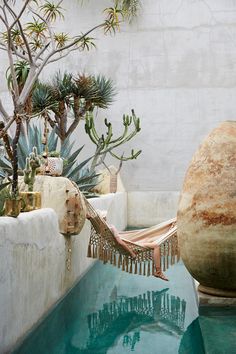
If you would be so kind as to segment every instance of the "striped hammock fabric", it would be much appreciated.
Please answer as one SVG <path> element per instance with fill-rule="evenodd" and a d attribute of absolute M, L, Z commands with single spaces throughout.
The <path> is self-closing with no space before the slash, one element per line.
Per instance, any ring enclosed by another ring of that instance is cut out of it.
<path fill-rule="evenodd" d="M 88 257 L 95 258 L 101 260 L 104 264 L 109 263 L 129 273 L 147 276 L 153 275 L 167 281 L 163 273 L 166 270 L 180 259 L 178 244 L 176 218 L 167 221 L 149 228 L 141 230 L 135 230 L 124 232 L 118 232 L 113 226 L 109 225 L 99 213 L 94 209 L 90 203 L 86 199 L 86 203 L 88 218 L 91 223 L 91 233 L 88 248 Z"/>

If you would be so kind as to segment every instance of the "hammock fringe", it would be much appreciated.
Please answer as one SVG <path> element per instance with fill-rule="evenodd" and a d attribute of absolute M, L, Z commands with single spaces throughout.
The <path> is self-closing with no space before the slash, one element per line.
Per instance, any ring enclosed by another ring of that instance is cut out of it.
<path fill-rule="evenodd" d="M 137 274 L 145 276 L 150 276 L 155 274 L 156 268 L 154 260 L 154 248 L 141 246 L 141 242 L 132 242 L 131 240 L 127 240 L 121 236 L 122 242 L 137 256 L 133 259 L 126 248 L 122 246 L 122 244 L 118 242 L 113 232 L 103 218 L 101 218 L 94 208 L 85 200 L 90 217 L 91 225 L 91 233 L 88 248 L 87 255 L 89 258 L 98 259 L 105 264 L 109 262 L 111 264 L 131 274 Z M 160 248 L 160 260 L 161 270 L 165 271 L 174 264 L 179 261 L 180 257 L 175 221 L 165 224 L 170 227 L 168 233 L 163 235 L 159 233 L 157 236 L 157 242 L 161 236 L 161 240 L 158 244 Z"/>

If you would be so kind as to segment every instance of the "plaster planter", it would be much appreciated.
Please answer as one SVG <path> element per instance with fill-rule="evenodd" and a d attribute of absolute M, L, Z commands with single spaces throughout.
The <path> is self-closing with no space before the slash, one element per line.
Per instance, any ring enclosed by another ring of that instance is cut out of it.
<path fill-rule="evenodd" d="M 68 236 L 71 235 L 75 235 L 79 234 L 83 227 L 86 219 L 86 208 L 83 197 L 78 188 L 75 184 L 68 179 L 63 177 L 57 177 L 37 175 L 35 179 L 34 185 L 34 189 L 41 193 L 41 208 L 53 208 L 57 215 L 58 215 L 59 227 L 60 232 Z M 20 192 L 27 192 L 29 186 L 24 183 L 24 178 L 19 176 L 19 188 Z"/>
<path fill-rule="evenodd" d="M 63 171 L 63 159 L 59 157 L 47 157 L 49 158 L 45 158 L 45 160 L 43 164 L 41 165 L 40 169 L 40 173 L 52 176 L 61 176 Z"/>
<path fill-rule="evenodd" d="M 21 211 L 26 212 L 27 212 L 42 208 L 41 207 L 41 193 L 39 192 L 31 192 L 27 191 L 29 192 L 20 192 L 19 194 L 22 200 L 22 207 Z"/>
<path fill-rule="evenodd" d="M 228 121 L 222 123 L 207 137 L 194 156 L 187 171 L 179 203 L 177 219 L 179 241 L 181 256 L 185 265 L 193 277 L 200 283 L 199 290 L 217 296 L 236 297 L 236 122 L 232 121 Z"/>

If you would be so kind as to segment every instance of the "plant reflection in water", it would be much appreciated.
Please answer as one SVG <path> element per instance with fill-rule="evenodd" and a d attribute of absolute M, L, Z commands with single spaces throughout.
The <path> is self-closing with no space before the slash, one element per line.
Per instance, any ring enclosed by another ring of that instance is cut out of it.
<path fill-rule="evenodd" d="M 184 326 L 186 306 L 186 302 L 178 297 L 168 294 L 168 288 L 161 291 L 148 291 L 142 295 L 131 297 L 121 296 L 117 296 L 117 291 L 113 288 L 113 301 L 104 304 L 102 309 L 87 316 L 89 332 L 89 337 L 85 348 L 80 348 L 80 353 L 88 353 L 105 354 L 110 347 L 123 335 L 123 347 L 129 347 L 133 351 L 136 345 L 141 339 L 141 332 L 163 332 L 168 335 L 180 337 L 184 332 Z"/>

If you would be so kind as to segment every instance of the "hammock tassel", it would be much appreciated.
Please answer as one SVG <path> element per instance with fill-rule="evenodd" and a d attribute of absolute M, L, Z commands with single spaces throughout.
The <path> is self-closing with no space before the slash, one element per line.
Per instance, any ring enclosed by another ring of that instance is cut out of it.
<path fill-rule="evenodd" d="M 174 241 L 172 237 L 171 244 L 171 264 L 172 266 L 175 262 L 174 258 L 175 258 L 174 243 Z"/>
<path fill-rule="evenodd" d="M 116 266 L 117 265 L 116 262 L 116 253 L 114 251 L 113 258 L 113 265 Z"/>
<path fill-rule="evenodd" d="M 93 258 L 97 258 L 98 254 L 97 250 L 98 246 L 94 245 L 93 248 L 94 248 L 93 251 Z"/>
<path fill-rule="evenodd" d="M 140 261 L 139 271 L 139 275 L 142 275 L 142 263 Z"/>
<path fill-rule="evenodd" d="M 125 257 L 126 261 L 126 272 L 129 272 L 129 260 L 127 256 Z"/>
<path fill-rule="evenodd" d="M 105 248 L 103 251 L 103 263 L 106 264 L 107 262 L 107 251 Z"/>
<path fill-rule="evenodd" d="M 110 264 L 113 264 L 113 254 L 111 250 L 109 250 L 109 254 Z"/>
<path fill-rule="evenodd" d="M 149 259 L 148 263 L 147 276 L 150 276 L 150 261 Z"/>
<path fill-rule="evenodd" d="M 135 267 L 134 274 L 138 274 L 137 264 L 138 265 L 137 261 L 135 261 L 135 262 Z"/>
<path fill-rule="evenodd" d="M 123 257 L 122 262 L 122 271 L 125 271 L 125 257 Z"/>
<path fill-rule="evenodd" d="M 87 253 L 87 257 L 91 258 L 92 256 L 91 244 L 89 242 Z"/>
<path fill-rule="evenodd" d="M 145 277 L 146 273 L 146 262 L 144 262 L 143 265 L 143 274 Z"/>
<path fill-rule="evenodd" d="M 164 242 L 163 247 L 163 271 L 166 271 L 166 247 L 164 246 L 166 246 Z"/>
<path fill-rule="evenodd" d="M 122 258 L 121 254 L 119 254 L 118 263 L 118 268 L 120 268 L 122 264 Z"/>
<path fill-rule="evenodd" d="M 103 260 L 103 249 L 102 245 L 100 245 L 99 250 L 99 260 Z"/>
<path fill-rule="evenodd" d="M 169 245 L 168 243 L 168 247 L 167 258 L 166 256 L 167 260 L 166 267 L 168 270 L 169 266 Z"/>
<path fill-rule="evenodd" d="M 152 275 L 156 274 L 155 273 L 155 262 L 153 260 L 152 265 Z"/>
<path fill-rule="evenodd" d="M 133 262 L 131 258 L 130 260 L 130 266 L 129 273 L 131 273 L 132 275 L 133 271 Z"/>

